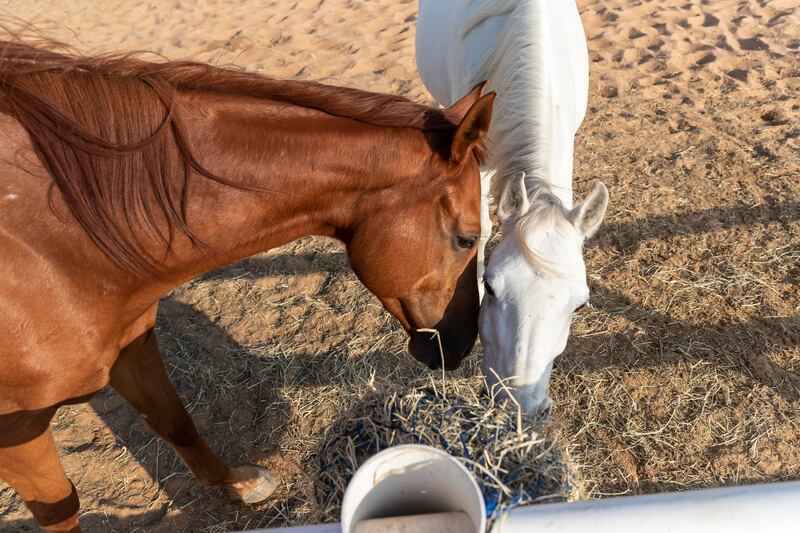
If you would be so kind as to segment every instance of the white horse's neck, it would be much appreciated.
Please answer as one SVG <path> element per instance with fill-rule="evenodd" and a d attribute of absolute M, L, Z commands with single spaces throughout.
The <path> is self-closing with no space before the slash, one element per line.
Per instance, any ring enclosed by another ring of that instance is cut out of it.
<path fill-rule="evenodd" d="M 498 91 L 490 134 L 488 140 L 491 160 L 488 165 L 496 172 L 492 180 L 492 191 L 498 191 L 520 171 L 525 171 L 529 196 L 541 192 L 536 189 L 544 182 L 568 209 L 572 207 L 572 168 L 574 135 L 585 113 L 588 79 L 580 73 L 588 71 L 588 59 L 582 26 L 574 3 L 557 0 L 474 0 L 469 7 L 470 15 L 462 27 L 460 36 L 467 48 L 483 50 L 482 54 L 472 57 L 462 86 L 472 86 L 485 78 L 490 80 L 490 88 Z M 581 69 L 581 60 L 587 67 Z"/>

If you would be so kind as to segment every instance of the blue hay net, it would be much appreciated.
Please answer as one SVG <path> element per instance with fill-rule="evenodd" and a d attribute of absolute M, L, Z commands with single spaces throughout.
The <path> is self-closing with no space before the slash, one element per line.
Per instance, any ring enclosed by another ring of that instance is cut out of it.
<path fill-rule="evenodd" d="M 432 389 L 420 389 L 410 394 L 415 395 L 414 402 L 389 402 L 388 417 L 386 406 L 375 399 L 365 403 L 358 419 L 344 422 L 344 426 L 333 427 L 338 431 L 325 443 L 319 456 L 319 481 L 316 487 L 317 501 L 341 503 L 342 493 L 358 466 L 371 456 L 391 446 L 402 443 L 415 443 L 438 447 L 460 460 L 476 479 L 484 497 L 487 518 L 492 520 L 516 506 L 534 503 L 541 500 L 554 501 L 564 500 L 572 489 L 572 474 L 558 453 L 542 453 L 551 443 L 542 444 L 531 451 L 531 463 L 516 464 L 507 456 L 498 464 L 486 465 L 484 450 L 491 450 L 494 442 L 518 431 L 515 413 L 490 425 L 480 423 L 485 413 L 481 405 L 450 396 L 446 398 Z M 353 446 L 357 464 L 352 464 L 351 454 L 326 453 L 340 446 Z M 448 434 L 453 435 L 452 424 L 458 424 L 459 431 L 449 438 L 437 428 L 436 420 L 446 422 L 450 427 Z M 485 469 L 489 470 L 512 494 L 503 493 Z M 548 476 L 539 474 L 543 470 L 547 470 Z M 522 428 L 530 431 L 530 424 Z"/>

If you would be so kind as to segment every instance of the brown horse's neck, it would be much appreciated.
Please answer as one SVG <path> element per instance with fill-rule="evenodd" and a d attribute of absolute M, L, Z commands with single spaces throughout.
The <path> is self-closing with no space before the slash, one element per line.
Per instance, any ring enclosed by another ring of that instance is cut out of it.
<path fill-rule="evenodd" d="M 164 279 L 167 285 L 176 285 L 199 274 L 308 235 L 332 236 L 346 241 L 349 229 L 372 209 L 379 209 L 417 189 L 411 182 L 430 172 L 433 156 L 421 129 L 377 126 L 269 100 L 195 93 L 182 93 L 180 105 L 184 109 L 191 148 L 207 169 L 245 187 L 231 187 L 197 175 L 191 179 L 187 200 L 187 220 L 192 230 L 206 246 L 194 246 L 185 239 L 178 238 L 165 264 Z M 163 290 L 164 283 L 157 282 L 158 290 Z"/>

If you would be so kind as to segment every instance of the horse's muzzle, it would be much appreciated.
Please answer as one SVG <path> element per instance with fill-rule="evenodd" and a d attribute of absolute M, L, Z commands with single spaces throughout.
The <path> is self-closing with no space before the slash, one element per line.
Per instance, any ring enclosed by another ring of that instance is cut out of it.
<path fill-rule="evenodd" d="M 461 362 L 470 351 L 474 345 L 474 339 L 465 350 L 459 350 L 459 353 L 455 354 L 447 352 L 448 346 L 442 342 L 442 336 L 438 329 L 421 328 L 410 333 L 410 338 L 408 348 L 409 352 L 418 360 L 427 365 L 430 370 L 439 370 L 443 367 L 447 370 L 455 370 L 460 366 Z"/>

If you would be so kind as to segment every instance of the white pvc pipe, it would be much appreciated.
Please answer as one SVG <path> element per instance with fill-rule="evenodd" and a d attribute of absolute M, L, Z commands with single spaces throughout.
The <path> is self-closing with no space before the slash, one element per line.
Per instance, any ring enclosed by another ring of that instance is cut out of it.
<path fill-rule="evenodd" d="M 481 491 L 472 475 L 458 460 L 440 449 L 417 444 L 406 444 L 388 448 L 372 456 L 360 466 L 347 486 L 342 502 L 341 523 L 281 529 L 257 530 L 262 533 L 274 532 L 295 533 L 362 533 L 366 531 L 414 531 L 436 533 L 485 533 L 486 523 L 484 502 Z M 357 529 L 362 522 L 368 522 L 365 528 Z"/>
<path fill-rule="evenodd" d="M 768 532 L 787 533 L 800 531 L 800 481 L 699 490 L 604 499 L 573 503 L 543 504 L 512 509 L 505 517 L 495 523 L 491 533 L 573 533 L 580 532 L 603 533 L 701 533 Z"/>
<path fill-rule="evenodd" d="M 426 514 L 425 518 L 416 515 L 414 523 L 406 531 L 435 532 L 438 527 L 434 513 L 464 513 L 471 524 L 471 528 L 462 527 L 458 533 L 484 533 L 486 525 L 484 501 L 479 487 L 470 472 L 456 459 L 440 449 L 417 444 L 406 444 L 388 448 L 372 456 L 360 466 L 347 486 L 342 502 L 341 515 L 342 533 L 358 533 L 357 526 L 363 521 L 370 519 Z"/>
<path fill-rule="evenodd" d="M 572 503 L 544 504 L 515 508 L 495 523 L 492 533 L 624 533 L 737 533 L 760 533 L 765 532 L 790 533 L 800 530 L 800 481 L 775 483 L 603 499 Z M 309 526 L 258 530 L 262 532 L 301 533 L 342 533 L 340 523 Z"/>

